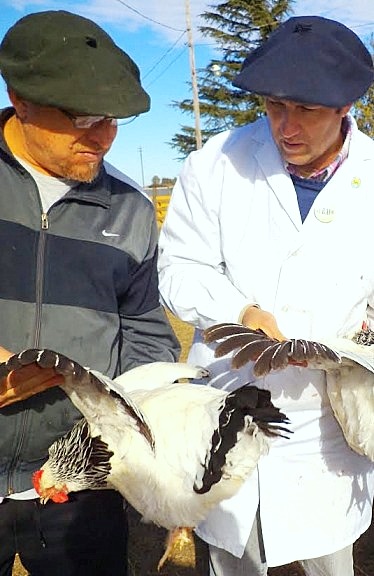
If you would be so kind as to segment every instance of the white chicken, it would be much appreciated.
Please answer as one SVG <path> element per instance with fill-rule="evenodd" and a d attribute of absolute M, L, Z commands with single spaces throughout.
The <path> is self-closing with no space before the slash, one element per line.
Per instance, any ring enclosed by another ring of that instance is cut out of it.
<path fill-rule="evenodd" d="M 201 378 L 209 376 L 207 370 L 181 363 L 156 363 L 144 365 L 127 372 L 113 381 L 99 373 L 85 368 L 64 356 L 48 350 L 28 350 L 0 365 L 0 378 L 26 364 L 34 363 L 43 368 L 54 367 L 56 372 L 64 376 L 63 389 L 84 417 L 65 437 L 55 442 L 49 449 L 49 460 L 34 475 L 34 485 L 43 500 L 65 501 L 69 492 L 90 488 L 109 487 L 117 489 L 143 518 L 167 529 L 178 537 L 180 528 L 193 529 L 207 516 L 208 512 L 222 500 L 231 497 L 255 468 L 260 456 L 268 452 L 271 436 L 287 435 L 288 431 L 284 426 L 289 420 L 271 403 L 270 392 L 248 385 L 230 393 L 205 385 L 173 382 L 181 378 Z M 174 542 L 172 536 L 158 567 L 164 563 Z"/>
<path fill-rule="evenodd" d="M 350 447 L 355 451 L 374 461 L 374 345 L 374 333 L 364 325 L 362 330 L 350 338 L 338 338 L 324 342 L 315 342 L 302 339 L 289 339 L 281 341 L 268 337 L 262 330 L 255 330 L 236 324 L 218 324 L 204 331 L 205 343 L 220 341 L 215 350 L 215 356 L 220 357 L 235 351 L 232 360 L 232 368 L 240 368 L 250 361 L 254 362 L 253 372 L 256 377 L 266 376 L 270 371 L 283 369 L 290 364 L 323 370 L 326 372 L 327 393 L 335 416 Z"/>

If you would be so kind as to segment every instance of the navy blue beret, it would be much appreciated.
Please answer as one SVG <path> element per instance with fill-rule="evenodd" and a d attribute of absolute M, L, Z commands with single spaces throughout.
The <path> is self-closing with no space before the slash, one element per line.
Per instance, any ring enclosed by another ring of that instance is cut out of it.
<path fill-rule="evenodd" d="M 262 45 L 251 52 L 244 62 L 241 71 L 234 80 L 233 85 L 243 90 L 293 101 L 339 108 L 355 101 L 365 93 L 374 80 L 373 59 L 363 43 L 354 32 L 339 22 L 317 16 L 300 16 L 291 18 L 279 26 Z"/>

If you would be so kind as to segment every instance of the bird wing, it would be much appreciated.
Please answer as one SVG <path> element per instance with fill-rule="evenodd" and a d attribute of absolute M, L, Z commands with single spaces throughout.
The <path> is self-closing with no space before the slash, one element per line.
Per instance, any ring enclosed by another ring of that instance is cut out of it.
<path fill-rule="evenodd" d="M 95 423 L 99 428 L 93 434 L 100 432 L 100 418 L 110 421 L 113 417 L 112 411 L 123 413 L 136 427 L 153 449 L 154 445 L 154 438 L 150 427 L 143 414 L 128 394 L 109 378 L 98 372 L 84 367 L 70 358 L 48 349 L 28 349 L 18 354 L 14 355 L 0 365 L 0 378 L 11 372 L 19 369 L 26 365 L 35 364 L 41 368 L 53 368 L 56 372 L 64 377 L 64 382 L 61 386 L 75 405 L 82 413 L 91 425 Z"/>
<path fill-rule="evenodd" d="M 144 389 L 149 390 L 168 385 L 181 379 L 200 379 L 209 377 L 209 372 L 204 368 L 186 363 L 176 362 L 154 362 L 138 366 L 125 372 L 113 380 L 113 385 L 118 385 L 118 391 L 123 390 L 128 393 L 134 390 Z"/>
<path fill-rule="evenodd" d="M 342 362 L 349 361 L 364 368 L 370 372 L 374 373 L 374 344 L 359 344 L 352 340 L 347 338 L 336 338 L 324 341 L 325 344 L 336 351 L 340 355 Z"/>
<path fill-rule="evenodd" d="M 109 395 L 117 399 L 125 414 L 132 418 L 142 436 L 145 438 L 154 451 L 155 441 L 153 432 L 149 423 L 145 415 L 137 405 L 129 394 L 116 382 L 99 372 L 94 370 L 89 370 L 91 378 L 91 384 L 94 379 L 99 382 Z M 108 414 L 110 420 L 112 415 Z"/>
<path fill-rule="evenodd" d="M 220 341 L 215 350 L 215 357 L 221 357 L 233 351 L 232 368 L 239 368 L 251 361 L 254 361 L 253 372 L 256 377 L 264 376 L 273 370 L 283 369 L 290 364 L 306 364 L 321 368 L 327 364 L 338 364 L 342 361 L 341 354 L 326 344 L 302 339 L 288 339 L 281 341 L 269 337 L 261 330 L 256 330 L 237 324 L 219 324 L 204 331 L 204 340 L 208 343 Z"/>
<path fill-rule="evenodd" d="M 258 377 L 264 376 L 274 370 L 283 369 L 290 364 L 305 364 L 312 368 L 323 369 L 331 369 L 344 362 L 349 361 L 357 364 L 374 373 L 374 345 L 359 344 L 348 338 L 330 338 L 320 342 L 303 339 L 288 339 L 281 341 L 269 337 L 260 329 L 255 330 L 238 324 L 218 324 L 204 331 L 204 340 L 208 343 L 219 341 L 215 350 L 215 357 L 221 357 L 234 351 L 232 362 L 232 368 L 240 368 L 250 361 L 254 362 L 253 372 Z"/>
<path fill-rule="evenodd" d="M 352 449 L 374 461 L 374 437 L 372 424 L 374 415 L 374 348 L 372 335 L 358 333 L 352 338 L 335 338 L 321 342 L 317 342 L 300 339 L 291 339 L 280 341 L 269 337 L 260 330 L 255 330 L 234 324 L 220 324 L 206 330 L 204 336 L 207 343 L 218 341 L 215 353 L 217 358 L 233 351 L 232 367 L 237 368 L 254 361 L 253 372 L 257 377 L 265 376 L 273 370 L 282 369 L 289 365 L 295 364 L 324 370 L 326 374 L 326 388 L 332 409 L 347 442 Z"/>

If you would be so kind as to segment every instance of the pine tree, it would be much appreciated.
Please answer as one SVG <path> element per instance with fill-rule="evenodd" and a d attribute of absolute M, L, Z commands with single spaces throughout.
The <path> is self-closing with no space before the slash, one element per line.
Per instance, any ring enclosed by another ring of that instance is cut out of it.
<path fill-rule="evenodd" d="M 248 52 L 262 43 L 279 24 L 288 17 L 293 0 L 228 0 L 212 6 L 212 11 L 204 12 L 201 16 L 207 24 L 199 28 L 204 36 L 212 38 L 223 55 L 221 60 L 213 59 L 206 68 L 198 71 L 198 83 L 200 114 L 203 126 L 201 133 L 203 142 L 213 135 L 226 129 L 252 122 L 264 114 L 263 99 L 258 95 L 242 91 L 232 86 L 232 81 L 239 71 Z M 172 147 L 179 149 L 181 159 L 196 148 L 194 127 L 182 126 L 182 132 L 174 136 L 171 143 Z M 172 104 L 184 112 L 192 114 L 194 104 L 190 98 Z"/>
<path fill-rule="evenodd" d="M 374 83 L 366 94 L 356 103 L 353 109 L 353 115 L 355 116 L 359 129 L 361 130 L 369 136 L 374 139 Z"/>
<path fill-rule="evenodd" d="M 369 136 L 374 139 L 374 83 L 372 85 L 364 96 L 357 102 L 355 104 L 353 108 L 353 115 L 355 116 L 359 129 L 361 130 Z M 372 51 L 372 56 L 374 61 L 374 39 L 372 36 L 370 43 Z"/>

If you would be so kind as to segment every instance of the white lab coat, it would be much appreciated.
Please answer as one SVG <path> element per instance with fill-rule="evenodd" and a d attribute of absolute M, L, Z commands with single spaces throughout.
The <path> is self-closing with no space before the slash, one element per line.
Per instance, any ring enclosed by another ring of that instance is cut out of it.
<path fill-rule="evenodd" d="M 366 319 L 373 327 L 374 312 L 374 243 L 372 237 L 374 213 L 374 142 L 355 128 L 348 157 L 317 197 L 305 221 L 301 221 L 295 190 L 271 136 L 267 120 L 263 119 L 251 125 L 218 135 L 187 159 L 173 192 L 165 224 L 160 237 L 160 288 L 164 302 L 177 316 L 201 329 L 219 322 L 237 322 L 242 308 L 249 303 L 255 303 L 274 314 L 281 330 L 288 337 L 302 337 L 317 340 L 354 334 Z M 257 472 L 246 483 L 238 494 L 215 509 L 197 531 L 203 539 L 240 557 L 247 541 L 259 501 L 266 557 L 269 566 L 277 566 L 296 560 L 318 557 L 339 550 L 356 540 L 370 526 L 374 485 L 374 466 L 368 459 L 355 453 L 347 446 L 329 405 L 323 371 L 292 367 L 256 382 L 271 391 L 273 402 L 288 415 L 294 433 L 290 439 L 278 439 L 273 442 L 269 454 L 260 461 Z M 201 343 L 201 330 L 197 330 L 189 358 L 191 362 L 210 367 L 214 386 L 232 388 L 254 379 L 249 366 L 231 372 L 228 358 L 214 360 L 213 347 Z"/>

